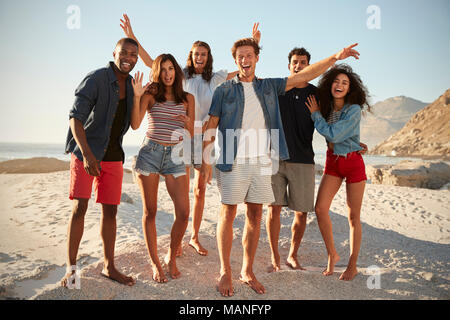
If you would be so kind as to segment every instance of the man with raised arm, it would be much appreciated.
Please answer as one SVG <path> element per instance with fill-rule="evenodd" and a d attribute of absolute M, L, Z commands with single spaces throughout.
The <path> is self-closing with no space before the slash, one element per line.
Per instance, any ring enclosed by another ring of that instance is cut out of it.
<path fill-rule="evenodd" d="M 262 210 L 262 204 L 271 204 L 274 200 L 271 184 L 272 166 L 272 159 L 287 160 L 289 156 L 278 105 L 278 96 L 298 85 L 318 77 L 337 61 L 353 56 L 358 59 L 359 53 L 353 49 L 357 44 L 352 45 L 327 58 L 322 60 L 287 78 L 258 79 L 255 75 L 256 62 L 258 62 L 260 48 L 252 38 L 245 38 L 235 42 L 232 48 L 232 54 L 239 71 L 238 75 L 218 87 L 214 93 L 204 140 L 204 153 L 201 174 L 205 176 L 206 181 L 210 182 L 212 173 L 211 160 L 209 153 L 211 149 L 209 145 L 214 139 L 215 129 L 219 129 L 218 145 L 219 149 L 216 167 L 218 185 L 221 197 L 222 206 L 217 227 L 217 240 L 221 265 L 218 283 L 218 290 L 224 296 L 232 296 L 234 292 L 232 280 L 230 257 L 233 237 L 233 225 L 238 203 L 246 203 L 246 218 L 242 240 L 244 252 L 240 280 L 248 285 L 259 294 L 265 293 L 265 288 L 256 278 L 253 272 L 253 263 L 259 239 Z"/>

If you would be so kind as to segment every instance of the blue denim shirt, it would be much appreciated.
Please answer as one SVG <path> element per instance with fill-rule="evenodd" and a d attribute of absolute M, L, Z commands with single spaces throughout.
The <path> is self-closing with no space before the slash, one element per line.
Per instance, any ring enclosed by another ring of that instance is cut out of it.
<path fill-rule="evenodd" d="M 314 122 L 316 130 L 330 142 L 334 144 L 334 149 L 333 154 L 346 156 L 345 155 L 354 151 L 360 150 L 363 148 L 359 145 L 360 139 L 360 131 L 361 107 L 356 104 L 351 105 L 347 104 L 343 108 L 339 119 L 336 123 L 328 124 L 319 111 L 313 113 L 311 117 Z"/>
<path fill-rule="evenodd" d="M 221 134 L 222 139 L 218 139 L 220 151 L 216 166 L 221 171 L 231 171 L 233 163 L 237 153 L 238 139 L 233 130 L 241 129 L 244 109 L 244 89 L 237 75 L 233 78 L 219 85 L 214 92 L 210 109 L 209 115 L 219 117 L 218 129 Z M 287 160 L 289 156 L 287 145 L 285 138 L 278 101 L 278 95 L 283 95 L 285 91 L 287 78 L 279 78 L 259 79 L 255 77 L 253 81 L 253 87 L 263 110 L 266 126 L 270 133 L 272 157 Z M 232 148 L 226 146 L 231 144 L 235 146 Z"/>
<path fill-rule="evenodd" d="M 106 67 L 90 72 L 83 80 L 75 91 L 75 100 L 69 114 L 69 119 L 74 118 L 80 120 L 83 124 L 88 144 L 97 160 L 102 160 L 108 147 L 112 125 L 119 101 L 119 87 L 117 79 L 113 69 L 113 62 L 110 62 Z M 120 143 L 122 145 L 123 137 L 129 128 L 133 103 L 134 92 L 131 83 L 132 76 L 128 76 L 126 83 L 127 111 L 124 129 L 120 138 Z M 69 128 L 66 141 L 65 153 L 74 153 L 79 160 L 83 160 L 82 153 L 73 136 L 71 129 Z"/>

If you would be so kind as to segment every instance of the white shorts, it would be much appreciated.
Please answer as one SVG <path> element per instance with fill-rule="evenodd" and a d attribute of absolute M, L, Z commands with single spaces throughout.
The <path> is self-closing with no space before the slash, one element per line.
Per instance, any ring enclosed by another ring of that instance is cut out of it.
<path fill-rule="evenodd" d="M 222 172 L 216 168 L 216 172 L 217 182 L 221 198 L 222 204 L 234 205 L 242 203 L 269 204 L 275 201 L 271 183 L 272 165 L 271 161 L 269 157 L 261 157 L 249 159 L 236 159 L 230 172 Z"/>

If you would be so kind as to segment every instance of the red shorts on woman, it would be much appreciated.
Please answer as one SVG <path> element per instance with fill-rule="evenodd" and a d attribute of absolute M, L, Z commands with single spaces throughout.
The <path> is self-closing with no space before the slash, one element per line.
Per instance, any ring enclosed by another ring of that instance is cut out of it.
<path fill-rule="evenodd" d="M 122 161 L 104 161 L 100 162 L 100 176 L 95 177 L 90 175 L 85 171 L 83 161 L 81 161 L 72 153 L 71 157 L 70 168 L 71 173 L 70 182 L 70 192 L 69 197 L 71 200 L 76 199 L 91 199 L 92 187 L 93 183 L 96 196 L 96 202 L 99 203 L 113 205 L 120 205 L 122 189 L 123 169 L 123 165 Z"/>
<path fill-rule="evenodd" d="M 325 165 L 324 174 L 335 176 L 344 179 L 346 179 L 346 183 L 355 183 L 367 180 L 364 161 L 361 155 L 357 152 L 352 152 L 347 154 L 346 156 L 336 155 L 328 148 L 326 156 L 326 161 Z"/>

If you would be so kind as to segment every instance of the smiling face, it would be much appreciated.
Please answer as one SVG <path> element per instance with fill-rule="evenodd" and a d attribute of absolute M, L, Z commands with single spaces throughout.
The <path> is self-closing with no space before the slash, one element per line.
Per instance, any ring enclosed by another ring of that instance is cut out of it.
<path fill-rule="evenodd" d="M 291 58 L 290 62 L 288 66 L 288 67 L 290 71 L 291 75 L 293 75 L 299 72 L 308 66 L 309 66 L 308 59 L 306 55 L 300 55 L 294 54 Z"/>
<path fill-rule="evenodd" d="M 238 67 L 239 72 L 240 80 L 246 82 L 251 82 L 255 76 L 255 72 L 256 64 L 259 60 L 259 56 L 255 54 L 255 49 L 251 46 L 241 46 L 237 48 L 235 62 Z"/>
<path fill-rule="evenodd" d="M 345 98 L 345 97 L 349 91 L 350 87 L 350 81 L 347 75 L 342 73 L 337 75 L 332 84 L 331 89 L 331 93 L 334 99 L 341 99 Z"/>
<path fill-rule="evenodd" d="M 161 63 L 160 75 L 160 79 L 161 83 L 167 87 L 172 86 L 175 80 L 175 74 L 176 74 L 174 65 L 173 64 L 169 59 Z"/>
<path fill-rule="evenodd" d="M 193 65 L 197 74 L 199 74 L 203 73 L 203 71 L 208 61 L 208 49 L 202 46 L 196 46 L 192 51 L 192 59 Z"/>
<path fill-rule="evenodd" d="M 124 74 L 129 74 L 132 70 L 137 62 L 138 58 L 138 48 L 134 45 L 130 43 L 125 42 L 125 43 L 117 45 L 113 54 L 114 59 L 114 63 L 120 72 Z"/>

